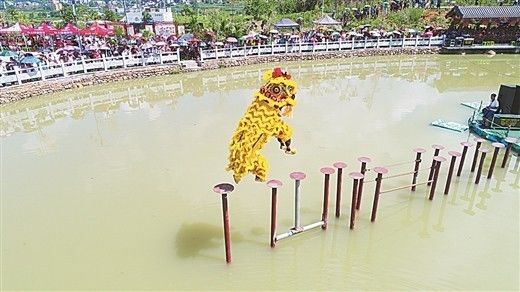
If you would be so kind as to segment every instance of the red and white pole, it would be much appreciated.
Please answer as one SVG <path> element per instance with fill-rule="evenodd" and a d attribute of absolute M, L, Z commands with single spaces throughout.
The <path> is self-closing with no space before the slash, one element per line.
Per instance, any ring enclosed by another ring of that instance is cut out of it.
<path fill-rule="evenodd" d="M 462 142 L 460 143 L 463 147 L 462 153 L 457 172 L 457 177 L 460 177 L 463 169 L 463 167 L 465 160 L 466 155 L 469 147 L 473 146 L 473 143 L 467 142 Z"/>
<path fill-rule="evenodd" d="M 456 151 L 450 151 L 447 153 L 451 156 L 451 160 L 448 173 L 447 179 L 444 191 L 444 195 L 448 195 L 452 178 L 455 165 L 457 157 L 461 157 L 463 155 L 462 154 Z"/>
<path fill-rule="evenodd" d="M 436 164 L 435 157 L 437 157 L 439 154 L 441 152 L 439 151 L 444 149 L 444 146 L 436 144 L 433 144 L 432 147 L 434 150 L 434 152 L 431 166 L 428 178 L 428 181 L 431 181 L 434 175 L 435 165 Z M 427 184 L 428 186 L 432 184 L 432 182 L 428 182 Z"/>
<path fill-rule="evenodd" d="M 494 151 L 490 167 L 488 173 L 487 179 L 491 179 L 498 156 L 500 149 L 505 147 L 505 145 L 501 143 L 496 142 L 491 144 L 494 148 Z"/>
<path fill-rule="evenodd" d="M 328 167 L 324 167 L 320 169 L 320 172 L 324 174 L 324 197 L 323 201 L 322 218 L 323 224 L 321 228 L 325 230 L 327 227 L 328 213 L 329 197 L 330 179 L 330 175 L 334 173 L 335 172 L 334 168 Z"/>
<path fill-rule="evenodd" d="M 271 207 L 271 224 L 270 241 L 270 245 L 273 249 L 274 248 L 276 244 L 276 237 L 277 215 L 277 189 L 282 186 L 282 182 L 278 180 L 268 180 L 267 185 L 271 188 L 272 192 Z"/>
<path fill-rule="evenodd" d="M 351 172 L 349 175 L 353 180 L 352 198 L 351 205 L 350 225 L 350 229 L 354 229 L 355 220 L 356 208 L 356 202 L 358 198 L 359 198 L 357 193 L 360 180 L 365 176 L 359 172 Z"/>
<path fill-rule="evenodd" d="M 482 147 L 478 150 L 481 154 L 481 157 L 475 180 L 475 184 L 477 184 L 479 183 L 482 172 L 483 167 L 486 155 L 489 151 L 487 148 L 483 147 Z"/>
<path fill-rule="evenodd" d="M 433 158 L 434 162 L 434 167 L 433 165 L 434 172 L 432 178 L 431 187 L 430 191 L 429 200 L 433 200 L 440 170 L 441 164 L 441 163 L 446 161 L 446 158 L 445 158 L 441 156 L 436 156 Z"/>
<path fill-rule="evenodd" d="M 364 177 L 366 170 L 367 163 L 370 163 L 371 161 L 372 160 L 368 157 L 366 157 L 362 156 L 364 157 L 359 157 L 358 160 L 361 164 L 360 172 L 363 176 L 363 178 L 361 178 L 359 182 L 357 195 L 356 204 L 356 209 L 358 210 L 360 209 L 361 199 L 362 199 L 363 187 Z"/>
<path fill-rule="evenodd" d="M 221 194 L 222 200 L 223 217 L 224 233 L 225 244 L 226 262 L 231 264 L 232 259 L 231 250 L 230 227 L 230 223 L 229 216 L 227 196 L 230 193 L 234 190 L 234 186 L 228 183 L 222 183 L 214 186 L 213 191 L 219 194 Z"/>
<path fill-rule="evenodd" d="M 376 214 L 378 205 L 379 197 L 381 191 L 381 187 L 383 176 L 384 174 L 389 173 L 387 169 L 383 167 L 376 167 L 373 169 L 375 173 L 377 173 L 376 183 L 374 197 L 373 206 L 371 216 L 371 222 L 374 222 L 376 218 Z"/>
<path fill-rule="evenodd" d="M 416 189 L 416 185 L 415 185 L 417 181 L 418 173 L 421 161 L 421 156 L 426 150 L 423 148 L 418 147 L 420 148 L 415 148 L 414 151 L 416 154 L 414 169 L 414 173 L 413 175 L 411 191 L 415 191 Z"/>
<path fill-rule="evenodd" d="M 476 143 L 475 151 L 473 160 L 472 165 L 470 171 L 473 172 L 474 172 L 476 167 L 479 153 L 479 150 L 482 144 L 485 140 L 481 138 L 475 138 L 474 140 Z"/>
<path fill-rule="evenodd" d="M 341 209 L 342 186 L 342 175 L 343 169 L 347 167 L 347 164 L 343 162 L 337 162 L 332 165 L 337 168 L 337 176 L 336 197 L 336 202 L 335 215 L 338 219 L 340 217 Z"/>
<path fill-rule="evenodd" d="M 517 139 L 518 138 L 508 137 L 503 140 L 508 143 L 505 151 L 502 163 L 501 168 L 505 168 L 509 155 L 510 152 L 514 143 L 516 143 Z"/>

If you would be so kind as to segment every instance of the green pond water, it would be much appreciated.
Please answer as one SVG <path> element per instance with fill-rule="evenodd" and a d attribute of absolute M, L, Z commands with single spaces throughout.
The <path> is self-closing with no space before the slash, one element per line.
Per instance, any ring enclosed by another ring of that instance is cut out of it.
<path fill-rule="evenodd" d="M 275 250 L 269 247 L 270 190 L 247 176 L 229 197 L 232 236 L 233 264 L 225 265 L 221 200 L 211 189 L 216 183 L 233 180 L 226 170 L 229 138 L 261 82 L 261 74 L 275 64 L 251 66 L 144 79 L 85 88 L 9 104 L 0 108 L 1 160 L 1 290 L 183 290 L 187 289 L 206 290 L 362 290 L 520 290 L 519 219 L 520 160 L 514 155 L 504 169 L 497 167 L 493 178 L 474 185 L 475 174 L 469 171 L 474 148 L 469 151 L 461 178 L 455 178 L 449 196 L 442 195 L 448 164 L 443 164 L 434 200 L 429 202 L 427 186 L 419 186 L 414 194 L 407 189 L 381 195 L 376 223 L 369 222 L 375 184 L 366 184 L 355 231 L 348 228 L 352 181 L 346 176 L 343 186 L 342 216 L 338 219 L 333 216 L 336 176 L 332 175 L 329 226 L 326 231 L 319 229 L 279 242 Z M 485 100 L 503 84 L 520 83 L 520 56 L 443 56 L 434 55 L 362 58 L 278 64 L 290 72 L 299 85 L 298 104 L 288 122 L 294 127 L 294 157 L 282 153 L 274 139 L 262 150 L 272 166 L 268 177 L 280 179 L 285 185 L 279 190 L 278 232 L 284 232 L 293 226 L 293 184 L 288 173 L 298 170 L 308 173 L 302 184 L 302 224 L 319 221 L 321 214 L 323 178 L 319 168 L 342 160 L 348 164 L 345 174 L 359 170 L 358 156 L 370 156 L 370 167 L 414 160 L 413 147 L 426 147 L 422 167 L 429 167 L 432 155 L 431 143 L 447 146 L 440 154 L 448 158 L 447 150 L 461 151 L 460 142 L 474 139 L 471 135 L 428 126 L 430 122 L 439 118 L 464 124 L 473 112 L 459 102 Z M 411 183 L 410 175 L 383 182 L 383 190 Z M 390 175 L 413 170 L 412 163 L 390 168 Z M 484 164 L 484 175 L 490 164 L 491 154 Z M 419 181 L 427 180 L 427 173 L 420 173 Z"/>

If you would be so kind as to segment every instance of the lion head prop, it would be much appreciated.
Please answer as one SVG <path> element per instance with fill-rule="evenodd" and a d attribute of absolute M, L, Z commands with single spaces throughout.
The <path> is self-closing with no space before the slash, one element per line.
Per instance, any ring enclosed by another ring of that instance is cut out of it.
<path fill-rule="evenodd" d="M 250 173 L 254 174 L 257 181 L 265 181 L 268 169 L 268 163 L 265 157 L 259 153 L 270 137 L 276 137 L 280 144 L 280 148 L 288 154 L 293 154 L 296 152 L 290 148 L 292 134 L 292 130 L 290 126 L 282 120 L 281 116 L 288 116 L 292 113 L 292 109 L 296 104 L 295 100 L 297 87 L 296 83 L 287 72 L 282 71 L 280 68 L 276 68 L 263 74 L 264 83 L 256 94 L 254 99 L 244 115 L 240 120 L 238 126 L 233 135 L 230 145 L 229 163 L 227 169 L 233 171 L 233 177 L 237 184 L 245 174 Z"/>

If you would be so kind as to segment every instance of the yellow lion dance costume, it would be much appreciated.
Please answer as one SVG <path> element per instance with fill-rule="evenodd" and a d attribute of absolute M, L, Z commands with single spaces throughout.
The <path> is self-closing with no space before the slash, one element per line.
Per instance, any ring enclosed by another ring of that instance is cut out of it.
<path fill-rule="evenodd" d="M 250 172 L 254 174 L 257 181 L 265 181 L 269 166 L 265 157 L 259 153 L 271 136 L 276 137 L 280 143 L 280 149 L 284 150 L 287 154 L 293 154 L 296 152 L 290 148 L 292 132 L 291 127 L 280 118 L 283 116 L 289 116 L 292 111 L 292 107 L 296 105 L 295 96 L 297 86 L 294 80 L 292 80 L 290 75 L 278 68 L 272 70 L 264 73 L 263 79 L 266 83 L 255 93 L 253 101 L 240 121 L 238 127 L 233 134 L 230 146 L 229 163 L 227 169 L 233 171 L 234 182 L 239 183 L 243 176 Z"/>

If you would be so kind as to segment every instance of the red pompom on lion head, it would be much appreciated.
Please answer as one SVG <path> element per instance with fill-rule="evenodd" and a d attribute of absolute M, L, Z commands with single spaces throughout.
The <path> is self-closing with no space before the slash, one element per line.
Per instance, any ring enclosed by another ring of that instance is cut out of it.
<path fill-rule="evenodd" d="M 272 78 L 276 78 L 280 77 L 284 75 L 284 72 L 280 69 L 282 68 L 276 67 L 278 68 L 274 68 L 272 74 Z"/>
<path fill-rule="evenodd" d="M 282 71 L 282 69 L 278 67 L 277 67 L 273 69 L 271 76 L 273 78 L 284 77 L 286 79 L 291 79 L 291 75 L 286 72 Z"/>

